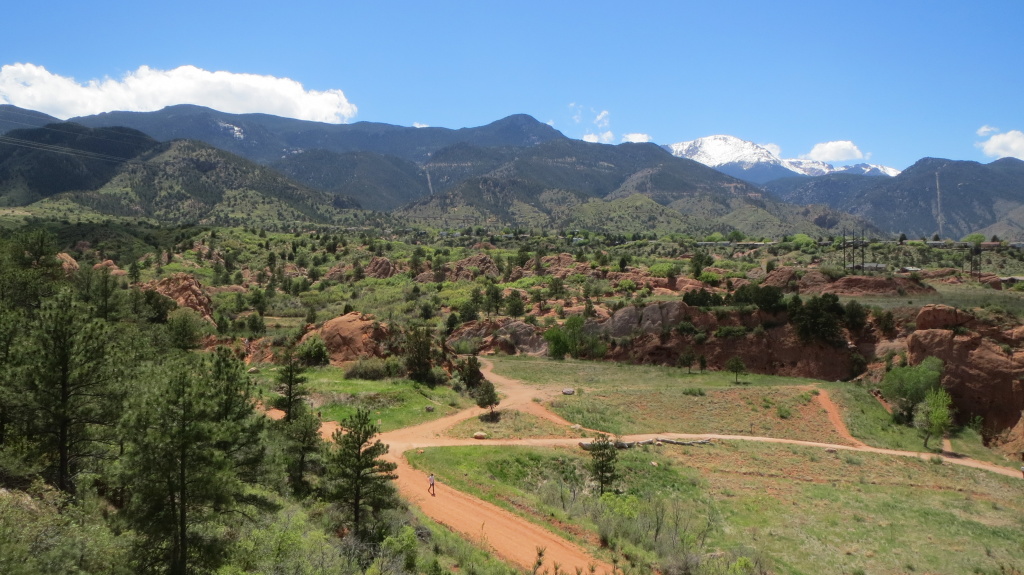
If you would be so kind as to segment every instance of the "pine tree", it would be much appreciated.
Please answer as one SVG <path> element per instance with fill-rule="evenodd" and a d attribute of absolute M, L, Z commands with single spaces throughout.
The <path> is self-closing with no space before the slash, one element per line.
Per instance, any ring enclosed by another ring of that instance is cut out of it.
<path fill-rule="evenodd" d="M 397 504 L 396 494 L 390 482 L 398 477 L 394 474 L 397 464 L 385 461 L 381 458 L 388 452 L 388 446 L 374 439 L 379 429 L 371 422 L 369 410 L 360 409 L 354 414 L 340 423 L 345 432 L 340 429 L 333 434 L 334 449 L 328 457 L 328 475 L 332 483 L 330 491 L 331 498 L 339 502 L 351 524 L 353 533 L 361 539 L 367 536 L 366 512 L 378 513 Z"/>
<path fill-rule="evenodd" d="M 306 406 L 302 399 L 308 395 L 308 391 L 304 385 L 308 379 L 303 375 L 306 369 L 293 346 L 288 346 L 282 353 L 280 360 L 280 368 L 277 374 L 277 380 L 282 397 L 278 404 L 281 410 L 285 412 L 284 421 L 289 422 L 305 409 Z"/>
<path fill-rule="evenodd" d="M 429 383 L 432 365 L 431 358 L 431 340 L 430 335 L 426 328 L 415 328 L 408 332 L 406 339 L 406 349 L 405 360 L 409 378 L 419 383 Z"/>
<path fill-rule="evenodd" d="M 66 289 L 43 301 L 37 314 L 29 322 L 26 336 L 16 348 L 14 363 L 21 368 L 17 374 L 19 411 L 25 422 L 26 435 L 40 450 L 41 457 L 49 463 L 47 474 L 55 486 L 63 491 L 74 492 L 76 475 L 87 467 L 87 462 L 103 458 L 112 441 L 113 427 L 119 418 L 124 364 L 114 332 L 105 322 L 91 318 L 91 310 L 76 300 L 71 291 Z"/>
<path fill-rule="evenodd" d="M 494 409 L 500 402 L 498 396 L 493 384 L 484 378 L 480 383 L 475 393 L 475 397 L 477 405 L 482 408 L 489 408 L 490 412 L 490 416 L 493 421 L 495 417 Z"/>
<path fill-rule="evenodd" d="M 592 442 L 590 452 L 592 458 L 590 467 L 595 480 L 599 483 L 600 494 L 604 494 L 607 489 L 612 485 L 617 478 L 616 464 L 617 458 L 617 450 L 614 444 L 606 434 L 599 434 L 596 439 Z"/>
<path fill-rule="evenodd" d="M 263 417 L 256 414 L 249 394 L 250 384 L 239 362 L 224 348 L 211 358 L 182 354 L 151 370 L 148 388 L 139 391 L 124 422 L 124 434 L 128 442 L 122 464 L 121 480 L 127 491 L 125 515 L 130 525 L 142 536 L 148 549 L 139 556 L 146 571 L 152 563 L 162 563 L 170 574 L 180 575 L 205 569 L 214 570 L 223 557 L 222 544 L 208 527 L 225 514 L 240 507 L 246 495 L 245 482 L 256 478 L 263 455 Z"/>
<path fill-rule="evenodd" d="M 310 492 L 310 483 L 307 478 L 307 472 L 320 461 L 323 447 L 323 441 L 320 435 L 320 420 L 309 410 L 302 410 L 289 422 L 277 422 L 285 439 L 286 449 L 284 455 L 287 476 L 293 492 L 301 496 Z"/>

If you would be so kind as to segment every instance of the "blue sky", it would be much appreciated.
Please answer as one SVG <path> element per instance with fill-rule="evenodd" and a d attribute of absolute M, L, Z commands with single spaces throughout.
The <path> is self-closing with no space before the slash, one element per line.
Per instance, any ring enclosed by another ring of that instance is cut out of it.
<path fill-rule="evenodd" d="M 838 164 L 866 161 L 903 169 L 925 155 L 986 162 L 1006 154 L 1024 158 L 1024 43 L 1021 39 L 1024 3 L 1005 1 L 975 3 L 939 1 L 857 2 L 361 2 L 27 2 L 16 0 L 5 7 L 0 46 L 0 101 L 65 117 L 110 109 L 145 109 L 186 101 L 229 111 L 258 111 L 330 121 L 368 121 L 456 128 L 483 125 L 514 113 L 527 113 L 572 137 L 615 143 L 631 138 L 667 144 L 723 133 L 778 147 L 787 159 L 807 155 L 819 144 L 837 141 L 813 154 Z"/>

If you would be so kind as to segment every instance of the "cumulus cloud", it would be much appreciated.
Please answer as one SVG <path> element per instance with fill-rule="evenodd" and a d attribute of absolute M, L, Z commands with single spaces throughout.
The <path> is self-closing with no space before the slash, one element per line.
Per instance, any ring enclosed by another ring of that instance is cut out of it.
<path fill-rule="evenodd" d="M 430 127 L 430 125 L 424 123 L 414 122 L 413 125 L 414 128 L 425 128 Z"/>
<path fill-rule="evenodd" d="M 630 133 L 623 135 L 621 140 L 622 142 L 637 143 L 649 143 L 652 139 L 650 135 L 642 133 Z"/>
<path fill-rule="evenodd" d="M 767 150 L 772 154 L 778 158 L 782 157 L 781 147 L 779 145 L 771 143 L 765 144 L 758 144 L 763 148 Z"/>
<path fill-rule="evenodd" d="M 596 117 L 593 122 L 598 128 L 607 128 L 610 123 L 610 113 L 606 110 L 602 110 Z"/>
<path fill-rule="evenodd" d="M 614 134 L 610 131 L 606 131 L 601 133 L 588 133 L 583 136 L 584 141 L 592 143 L 603 143 L 607 144 L 614 141 Z"/>
<path fill-rule="evenodd" d="M 843 141 L 833 141 L 816 144 L 808 154 L 800 156 L 800 159 L 806 159 L 827 162 L 839 162 L 853 160 L 864 159 L 865 155 L 859 149 L 852 141 L 847 140 Z"/>
<path fill-rule="evenodd" d="M 41 66 L 30 64 L 13 64 L 0 67 L 0 102 L 47 113 L 62 119 L 111 111 L 151 111 L 175 104 L 192 104 L 205 106 L 229 113 L 264 113 L 299 119 L 332 123 L 344 123 L 356 115 L 357 107 L 349 102 L 341 90 L 306 90 L 299 82 L 286 78 L 219 71 L 212 72 L 192 66 L 183 66 L 170 70 L 159 70 L 144 66 L 117 79 L 107 78 L 80 83 L 74 79 L 53 74 Z"/>
<path fill-rule="evenodd" d="M 1024 132 L 1017 130 L 1012 130 L 1007 132 L 992 135 L 988 140 L 976 144 L 987 156 L 997 158 L 1012 157 L 1024 160 Z"/>
<path fill-rule="evenodd" d="M 989 125 L 984 125 L 977 130 L 976 134 L 981 137 L 984 137 L 989 135 L 1001 131 L 997 128 Z"/>

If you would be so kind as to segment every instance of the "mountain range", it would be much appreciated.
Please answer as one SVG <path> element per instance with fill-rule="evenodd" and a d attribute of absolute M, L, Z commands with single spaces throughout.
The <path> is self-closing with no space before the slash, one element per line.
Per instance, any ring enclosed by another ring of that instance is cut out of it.
<path fill-rule="evenodd" d="M 831 236 L 841 229 L 875 229 L 882 234 L 959 237 L 978 230 L 1008 239 L 1024 238 L 1024 162 L 1008 159 L 986 164 L 925 158 L 904 172 L 866 164 L 841 168 L 807 160 L 782 160 L 765 147 L 728 136 L 714 136 L 663 147 L 652 144 L 594 144 L 571 139 L 549 126 L 521 113 L 474 129 L 413 128 L 366 122 L 345 125 L 325 124 L 259 114 L 229 114 L 185 104 L 153 112 L 113 112 L 61 122 L 42 113 L 0 105 L 0 205 L 24 206 L 65 217 L 79 209 L 177 222 L 243 222 L 251 216 L 264 225 L 278 217 L 298 221 L 337 221 L 346 209 L 359 207 L 437 226 L 463 225 L 573 227 L 624 233 L 645 231 L 701 233 L 738 230 L 756 238 L 797 232 Z"/>
<path fill-rule="evenodd" d="M 782 159 L 766 147 L 729 135 L 715 135 L 664 146 L 674 156 L 691 159 L 743 180 L 759 184 L 763 184 L 776 179 L 797 176 L 820 176 L 836 173 L 847 173 L 874 176 L 895 176 L 899 174 L 899 170 L 884 166 L 862 163 L 838 168 L 825 162 L 805 159 Z"/>

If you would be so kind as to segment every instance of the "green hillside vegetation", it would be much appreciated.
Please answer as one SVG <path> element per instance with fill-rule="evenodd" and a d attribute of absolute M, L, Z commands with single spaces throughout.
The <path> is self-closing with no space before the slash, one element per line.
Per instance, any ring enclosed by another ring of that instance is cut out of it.
<path fill-rule="evenodd" d="M 994 234 L 1007 238 L 1017 238 L 1024 216 L 1021 199 L 1024 188 L 1024 162 L 1013 158 L 1004 158 L 987 164 L 932 158 L 923 158 L 894 178 L 888 178 L 835 174 L 813 178 L 780 180 L 767 184 L 766 189 L 784 201 L 802 204 L 822 204 L 863 217 L 885 232 L 893 234 L 905 233 L 909 238 L 931 238 L 932 234 L 958 239 L 973 232 L 981 232 L 986 238 Z"/>
<path fill-rule="evenodd" d="M 0 137 L 0 205 L 21 206 L 64 192 L 94 190 L 102 186 L 120 170 L 122 166 L 140 155 L 158 146 L 155 140 L 138 131 L 118 127 L 93 129 L 70 123 L 48 125 L 44 128 L 14 130 Z"/>
<path fill-rule="evenodd" d="M 381 216 L 365 215 L 350 227 L 331 222 L 229 227 L 193 224 L 163 227 L 130 218 L 92 222 L 38 221 L 0 236 L 0 482 L 0 568 L 28 572 L 172 572 L 185 560 L 196 573 L 324 569 L 353 574 L 411 562 L 395 571 L 505 573 L 507 568 L 488 562 L 388 496 L 358 520 L 347 506 L 338 460 L 315 436 L 316 419 L 348 421 L 371 409 L 373 426 L 390 430 L 441 417 L 477 402 L 453 367 L 455 351 L 473 352 L 480 340 L 444 341 L 444 336 L 475 320 L 515 316 L 537 326 L 538 333 L 582 325 L 581 314 L 680 300 L 681 295 L 654 295 L 641 277 L 692 279 L 694 256 L 700 254 L 722 289 L 743 277 L 752 287 L 685 295 L 707 317 L 763 314 L 758 326 L 723 325 L 711 332 L 683 322 L 660 334 L 594 337 L 583 355 L 672 364 L 634 366 L 608 361 L 494 357 L 499 373 L 558 390 L 574 386 L 580 393 L 552 401 L 550 407 L 574 423 L 611 433 L 711 432 L 843 443 L 815 399 L 815 390 L 832 393 L 855 437 L 873 446 L 922 449 L 916 430 L 894 424 L 865 386 L 723 371 L 724 361 L 682 367 L 674 351 L 638 358 L 632 341 L 726 342 L 738 350 L 788 322 L 800 336 L 807 316 L 831 315 L 830 298 L 801 295 L 801 307 L 756 285 L 766 267 L 815 265 L 837 276 L 845 274 L 837 245 L 798 235 L 761 247 L 696 245 L 725 236 L 593 229 L 557 231 L 471 226 L 445 230 L 395 227 Z M 674 570 L 694 555 L 704 558 L 705 573 L 738 565 L 739 573 L 943 571 L 1020 569 L 1020 482 L 986 472 L 870 454 L 727 442 L 711 446 L 622 452 L 620 478 L 604 498 L 583 487 L 570 505 L 569 484 L 588 480 L 587 455 L 579 450 L 430 450 L 409 457 L 449 483 L 493 499 L 639 573 Z M 389 329 L 378 342 L 386 355 L 344 375 L 338 367 L 301 367 L 302 404 L 287 423 L 267 421 L 253 406 L 284 406 L 283 355 L 307 331 L 349 311 L 363 312 Z M 1020 292 L 979 287 L 964 276 L 963 283 L 929 294 L 863 298 L 875 323 L 890 309 L 904 331 L 918 306 L 931 301 L 960 302 L 985 323 L 1011 329 L 1024 311 Z M 250 186 L 256 179 L 245 163 L 200 144 L 175 141 L 130 174 L 154 174 L 149 209 L 160 210 L 170 175 Z M 213 325 L 141 286 L 181 272 L 196 277 L 212 301 Z M 483 426 L 497 437 L 590 437 L 591 431 L 554 428 L 529 417 L 501 413 L 494 420 L 470 422 L 453 432 L 464 438 Z M 199 491 L 186 505 L 186 547 L 174 544 L 179 517 L 160 503 L 185 497 L 166 483 L 174 446 L 188 450 Z M 921 244 L 875 243 L 865 247 L 869 260 L 934 267 L 956 264 L 957 253 Z M 952 431 L 957 451 L 1008 465 L 968 426 Z M 983 270 L 1024 274 L 1024 255 L 1002 247 L 983 254 Z M 72 419 L 54 418 L 61 385 L 76 386 L 99 399 L 62 405 Z M 655 200 L 636 194 L 605 203 L 657 216 Z M 560 274 L 549 257 L 564 254 L 596 275 Z M 507 289 L 525 293 L 525 307 L 514 314 L 503 300 Z M 53 255 L 61 251 L 78 260 L 78 272 L 64 272 Z M 264 344 L 274 351 L 276 364 L 262 363 L 249 353 Z M 193 198 L 223 210 L 236 196 L 228 189 L 217 200 Z M 656 508 L 670 513 L 651 544 Z M 391 277 L 370 277 L 385 259 L 397 270 Z M 123 271 L 112 275 L 93 266 L 109 258 Z M 190 421 L 173 405 L 200 405 Z M 425 353 L 413 354 L 418 334 L 427 334 Z M 621 281 L 606 274 L 623 269 L 635 275 Z M 305 188 L 285 188 L 299 203 Z M 96 194 L 138 198 L 104 188 Z M 569 197 L 551 193 L 552 207 Z M 40 544 L 41 533 L 59 534 Z"/>
<path fill-rule="evenodd" d="M 427 179 L 421 169 L 411 162 L 394 157 L 368 152 L 350 152 L 341 154 L 324 150 L 310 150 L 288 156 L 271 164 L 273 168 L 293 180 L 309 187 L 352 198 L 359 198 L 359 203 L 367 210 L 389 211 L 429 194 Z"/>

